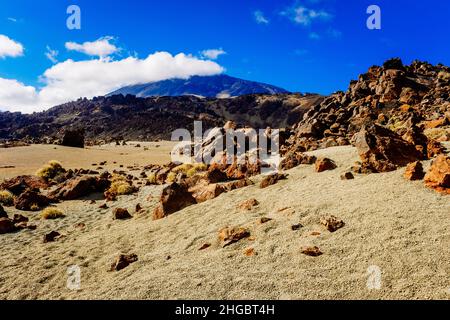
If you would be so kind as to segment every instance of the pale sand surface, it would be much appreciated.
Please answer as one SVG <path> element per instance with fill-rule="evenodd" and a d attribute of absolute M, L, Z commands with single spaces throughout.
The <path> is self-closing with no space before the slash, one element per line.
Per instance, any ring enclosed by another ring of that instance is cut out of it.
<path fill-rule="evenodd" d="M 57 221 L 40 221 L 37 213 L 25 213 L 39 227 L 35 230 L 0 236 L 1 245 L 0 274 L 0 299 L 450 299 L 450 198 L 427 189 L 422 181 L 408 182 L 402 176 L 404 169 L 389 173 L 356 176 L 356 180 L 342 181 L 338 176 L 358 159 L 355 149 L 351 147 L 338 147 L 312 152 L 333 158 L 339 166 L 336 170 L 316 174 L 311 166 L 301 166 L 288 171 L 289 178 L 261 191 L 257 185 L 233 191 L 204 203 L 189 207 L 163 220 L 151 221 L 151 214 L 161 190 L 161 186 L 145 186 L 138 195 L 121 197 L 112 207 L 127 207 L 135 217 L 127 221 L 113 221 L 111 211 L 98 209 L 100 201 L 93 205 L 85 200 L 67 202 L 57 205 L 66 212 L 67 217 Z M 255 240 L 244 240 L 222 249 L 217 239 L 218 231 L 225 226 L 244 226 L 249 228 Z M 119 253 L 136 253 L 140 260 L 119 272 L 108 272 L 109 266 Z M 77 264 L 81 270 L 81 290 L 72 292 L 66 287 L 67 267 Z M 329 233 L 319 223 L 320 217 L 331 214 L 345 220 L 346 226 L 334 233 Z M 382 270 L 381 290 L 367 290 L 367 269 L 374 264 Z M 238 210 L 235 205 L 250 198 L 256 198 L 261 204 L 248 213 Z M 67 237 L 50 244 L 42 243 L 43 234 L 55 229 Z M 324 252 L 320 257 L 305 256 L 300 252 L 303 245 L 316 245 Z M 134 205 L 140 202 L 147 212 L 134 215 Z M 243 251 L 252 246 L 258 254 L 252 257 L 245 256 Z M 263 225 L 257 223 L 257 219 L 264 216 L 274 219 Z M 291 224 L 300 223 L 305 227 L 296 232 L 291 230 Z M 213 245 L 204 251 L 197 250 L 207 241 Z M 75 229 L 74 225 L 81 222 L 86 224 L 86 230 Z M 287 206 L 296 211 L 276 212 Z M 311 236 L 312 231 L 320 231 L 320 236 Z M 17 211 L 7 207 L 10 216 Z M 154 196 L 150 202 L 146 200 L 150 194 Z M 256 183 L 262 177 L 254 177 Z"/>
<path fill-rule="evenodd" d="M 101 166 L 106 170 L 118 169 L 120 164 L 126 166 L 137 164 L 141 166 L 151 164 L 163 164 L 170 161 L 170 152 L 176 142 L 165 141 L 159 142 L 134 142 L 130 141 L 126 146 L 117 146 L 113 144 L 98 146 L 87 147 L 84 149 L 67 147 L 52 145 L 31 145 L 26 147 L 6 148 L 0 148 L 0 181 L 6 178 L 14 177 L 18 175 L 33 174 L 46 163 L 51 160 L 57 160 L 63 163 L 66 169 L 82 168 L 95 170 L 98 166 L 92 166 L 92 164 L 98 164 L 103 161 L 108 161 L 107 165 Z M 14 166 L 14 168 L 3 168 L 6 166 Z M 142 146 L 139 148 L 135 147 L 138 143 Z M 149 150 L 144 150 L 145 146 Z M 115 165 L 113 161 L 117 162 Z"/>

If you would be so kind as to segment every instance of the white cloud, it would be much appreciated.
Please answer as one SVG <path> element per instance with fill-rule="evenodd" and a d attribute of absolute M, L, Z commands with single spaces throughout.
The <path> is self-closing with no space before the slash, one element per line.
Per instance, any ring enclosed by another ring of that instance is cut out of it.
<path fill-rule="evenodd" d="M 219 49 L 210 49 L 202 51 L 201 54 L 204 57 L 210 59 L 215 60 L 221 55 L 223 55 L 227 53 L 221 48 Z"/>
<path fill-rule="evenodd" d="M 23 54 L 24 49 L 21 43 L 15 41 L 9 38 L 8 36 L 0 34 L 0 58 L 11 57 L 15 57 L 22 56 Z"/>
<path fill-rule="evenodd" d="M 135 57 L 129 57 L 121 60 L 99 59 L 80 61 L 67 60 L 57 64 L 46 70 L 41 77 L 44 85 L 40 90 L 14 80 L 0 78 L 0 110 L 19 111 L 26 113 L 43 110 L 53 106 L 84 97 L 90 98 L 107 94 L 124 86 L 163 80 L 173 78 L 188 78 L 194 75 L 210 75 L 222 73 L 224 69 L 213 61 L 200 59 L 181 53 L 174 56 L 167 52 L 157 52 L 142 60 Z"/>
<path fill-rule="evenodd" d="M 83 44 L 79 44 L 74 42 L 66 42 L 65 46 L 67 50 L 80 52 L 90 56 L 106 57 L 110 55 L 119 51 L 119 49 L 113 44 L 109 42 L 115 39 L 109 36 L 107 37 L 102 37 L 95 41 L 91 42 L 84 42 Z"/>
<path fill-rule="evenodd" d="M 262 11 L 258 10 L 254 12 L 254 16 L 255 20 L 258 24 L 269 24 L 269 20 L 265 17 Z"/>
<path fill-rule="evenodd" d="M 8 17 L 7 20 L 11 22 L 15 22 L 15 23 L 19 21 L 17 19 L 12 17 Z"/>
<path fill-rule="evenodd" d="M 51 49 L 49 46 L 46 47 L 47 51 L 45 52 L 45 56 L 54 64 L 58 62 L 57 58 L 56 57 L 58 56 L 59 52 L 56 50 Z"/>
<path fill-rule="evenodd" d="M 294 23 L 299 24 L 305 26 L 309 26 L 313 21 L 318 20 L 326 21 L 332 18 L 331 14 L 323 10 L 310 9 L 303 6 L 297 6 L 282 12 L 281 14 L 290 18 Z"/>
<path fill-rule="evenodd" d="M 308 38 L 315 40 L 319 40 L 321 37 L 318 33 L 314 32 L 310 32 L 308 36 L 310 37 Z"/>

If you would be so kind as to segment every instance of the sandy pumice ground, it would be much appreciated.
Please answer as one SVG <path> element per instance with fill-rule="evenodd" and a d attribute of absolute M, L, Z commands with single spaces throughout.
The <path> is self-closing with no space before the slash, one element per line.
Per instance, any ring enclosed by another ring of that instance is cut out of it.
<path fill-rule="evenodd" d="M 354 180 L 342 181 L 339 176 L 359 158 L 354 147 L 335 147 L 312 153 L 334 159 L 339 167 L 331 172 L 315 173 L 312 166 L 301 166 L 288 171 L 289 178 L 263 190 L 256 185 L 233 191 L 201 204 L 189 207 L 160 221 L 151 221 L 151 211 L 156 205 L 162 186 L 146 186 L 136 195 L 119 197 L 119 201 L 110 203 L 110 209 L 99 209 L 102 200 L 89 205 L 89 199 L 66 202 L 57 205 L 67 213 L 64 219 L 53 221 L 40 221 L 38 213 L 25 213 L 38 230 L 1 235 L 0 299 L 450 299 L 450 198 L 426 188 L 422 181 L 410 182 L 403 178 L 404 169 L 389 173 L 356 176 Z M 251 237 L 224 248 L 219 245 L 218 231 L 225 226 L 244 226 L 250 229 Z M 119 253 L 136 253 L 140 259 L 120 272 L 107 271 Z M 67 267 L 77 264 L 81 271 L 81 287 L 77 292 L 67 289 Z M 320 217 L 334 215 L 345 221 L 346 226 L 332 234 L 319 224 Z M 369 290 L 367 285 L 371 265 L 381 269 L 381 289 Z M 135 217 L 126 221 L 113 221 L 111 212 L 114 207 L 127 207 Z M 261 203 L 249 212 L 236 209 L 237 204 L 250 198 L 255 198 Z M 53 243 L 43 244 L 43 234 L 56 230 L 66 236 Z M 324 254 L 318 257 L 310 257 L 301 253 L 302 246 L 318 246 Z M 146 209 L 143 213 L 135 214 L 133 209 L 138 202 Z M 243 252 L 252 247 L 258 255 L 248 257 Z M 262 216 L 274 219 L 264 224 L 257 223 Z M 291 231 L 291 225 L 300 223 L 304 226 L 297 231 Z M 204 243 L 212 243 L 209 249 L 198 251 Z M 6 207 L 10 216 L 19 212 Z M 85 229 L 75 226 L 84 222 Z M 262 177 L 253 177 L 257 183 Z M 428 170 L 429 161 L 423 165 Z"/>

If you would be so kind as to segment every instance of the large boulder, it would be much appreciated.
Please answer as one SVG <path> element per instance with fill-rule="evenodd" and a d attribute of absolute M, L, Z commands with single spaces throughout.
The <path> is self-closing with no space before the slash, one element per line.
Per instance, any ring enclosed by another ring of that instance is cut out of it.
<path fill-rule="evenodd" d="M 429 187 L 434 189 L 439 192 L 450 194 L 450 156 L 440 155 L 433 161 L 431 166 L 429 170 L 425 176 L 425 184 Z"/>
<path fill-rule="evenodd" d="M 12 233 L 13 232 L 17 231 L 17 230 L 12 220 L 11 220 L 7 218 L 0 218 L 0 234 Z"/>
<path fill-rule="evenodd" d="M 14 178 L 7 180 L 0 184 L 0 190 L 8 190 L 16 196 L 22 194 L 26 190 L 31 189 L 31 190 L 43 188 L 47 188 L 48 186 L 47 182 L 43 179 L 36 176 L 27 175 L 23 176 L 18 176 Z"/>
<path fill-rule="evenodd" d="M 63 136 L 62 143 L 60 143 L 64 146 L 80 148 L 84 148 L 85 142 L 85 134 L 83 129 L 66 129 Z"/>
<path fill-rule="evenodd" d="M 163 218 L 180 210 L 196 203 L 196 200 L 188 190 L 188 187 L 184 184 L 172 183 L 172 184 L 163 189 L 163 191 L 160 197 L 160 202 L 153 212 L 153 219 L 155 220 Z"/>
<path fill-rule="evenodd" d="M 103 177 L 85 176 L 80 177 L 76 177 L 68 181 L 58 188 L 51 193 L 50 196 L 56 199 L 61 200 L 72 200 L 80 198 L 88 195 L 95 192 L 103 192 L 109 187 L 110 183 L 108 179 Z"/>
<path fill-rule="evenodd" d="M 384 172 L 393 171 L 402 166 L 405 166 L 410 163 L 420 160 L 423 156 L 415 147 L 414 145 L 404 140 L 399 136 L 390 130 L 375 124 L 371 124 L 363 127 L 354 137 L 354 145 L 357 149 L 362 162 L 362 168 L 377 172 Z"/>
<path fill-rule="evenodd" d="M 15 208 L 19 210 L 28 211 L 35 211 L 40 210 L 46 207 L 51 203 L 51 199 L 32 190 L 27 190 L 20 195 L 15 201 Z"/>

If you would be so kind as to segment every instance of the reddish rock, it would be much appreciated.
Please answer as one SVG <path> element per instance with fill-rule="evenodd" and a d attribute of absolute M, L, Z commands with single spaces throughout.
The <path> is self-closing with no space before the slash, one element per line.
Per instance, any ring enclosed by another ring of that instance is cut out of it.
<path fill-rule="evenodd" d="M 434 189 L 439 192 L 450 194 L 450 156 L 441 155 L 434 159 L 431 166 L 424 179 L 427 186 Z"/>
<path fill-rule="evenodd" d="M 314 156 L 305 155 L 304 153 L 298 152 L 289 152 L 284 158 L 281 162 L 280 165 L 280 169 L 283 170 L 288 170 L 298 166 L 302 164 L 309 165 L 313 164 L 316 162 L 317 158 Z"/>
<path fill-rule="evenodd" d="M 410 163 L 421 159 L 422 155 L 415 147 L 413 144 L 409 143 L 393 132 L 388 129 L 375 124 L 370 125 L 362 128 L 360 132 L 355 135 L 354 140 L 354 144 L 357 149 L 362 162 L 362 167 L 367 168 L 375 172 L 386 172 L 395 170 L 400 166 L 405 166 Z"/>
<path fill-rule="evenodd" d="M 7 218 L 0 218 L 0 234 L 12 233 L 16 231 L 16 228 L 12 220 L 11 220 Z"/>
<path fill-rule="evenodd" d="M 20 176 L 7 180 L 0 184 L 0 190 L 7 190 L 17 196 L 29 189 L 33 190 L 38 189 L 44 189 L 50 187 L 44 179 L 34 176 L 24 175 L 26 176 Z"/>
<path fill-rule="evenodd" d="M 163 189 L 162 193 L 160 197 L 160 203 L 155 209 L 153 213 L 153 219 L 155 220 L 163 218 L 180 210 L 196 203 L 195 199 L 184 184 L 172 183 L 172 184 Z"/>
<path fill-rule="evenodd" d="M 350 180 L 354 179 L 354 175 L 350 172 L 346 172 L 344 173 L 340 176 L 341 180 Z"/>
<path fill-rule="evenodd" d="M 39 210 L 46 207 L 47 206 L 51 203 L 51 199 L 47 197 L 42 195 L 35 191 L 28 190 L 28 191 L 23 192 L 15 201 L 15 208 L 19 210 L 29 211 L 38 210 Z"/>
<path fill-rule="evenodd" d="M 315 171 L 320 173 L 321 172 L 327 171 L 329 170 L 333 170 L 337 167 L 333 160 L 332 160 L 328 158 L 318 158 L 315 163 Z"/>
<path fill-rule="evenodd" d="M 320 249 L 316 246 L 312 246 L 314 247 L 306 247 L 302 248 L 301 252 L 306 255 L 310 256 L 315 257 L 319 256 L 323 254 Z"/>
<path fill-rule="evenodd" d="M 277 183 L 279 180 L 283 180 L 287 178 L 287 175 L 285 174 L 274 173 L 264 177 L 260 184 L 260 188 L 266 188 Z"/>
<path fill-rule="evenodd" d="M 222 247 L 225 247 L 237 242 L 242 239 L 250 237 L 250 233 L 248 229 L 244 228 L 227 228 L 229 227 L 222 229 L 219 231 L 219 239 L 222 243 Z"/>
<path fill-rule="evenodd" d="M 202 245 L 199 249 L 199 251 L 204 250 L 210 247 L 212 245 L 210 243 L 206 243 Z"/>
<path fill-rule="evenodd" d="M 252 198 L 250 199 L 249 199 L 240 203 L 240 204 L 236 207 L 241 210 L 245 210 L 249 211 L 250 210 L 254 207 L 258 205 L 259 205 L 259 203 L 256 199 Z"/>
<path fill-rule="evenodd" d="M 217 184 L 210 184 L 208 185 L 201 185 L 194 187 L 188 190 L 192 193 L 192 195 L 197 203 L 205 202 L 205 201 L 213 199 L 217 197 L 225 191 L 224 187 L 221 186 Z"/>
<path fill-rule="evenodd" d="M 115 208 L 113 211 L 113 219 L 116 220 L 123 220 L 132 218 L 132 217 L 129 213 L 127 209 L 121 208 Z"/>
<path fill-rule="evenodd" d="M 248 248 L 244 251 L 244 255 L 248 257 L 257 255 L 257 254 L 254 248 Z"/>
<path fill-rule="evenodd" d="M 320 223 L 326 227 L 328 231 L 333 232 L 334 232 L 341 228 L 345 226 L 345 224 L 343 221 L 332 215 L 332 216 L 320 219 Z"/>
<path fill-rule="evenodd" d="M 405 179 L 413 181 L 414 180 L 421 180 L 423 179 L 425 174 L 423 170 L 423 167 L 420 161 L 416 161 L 407 165 L 404 175 Z"/>
<path fill-rule="evenodd" d="M 222 185 L 225 189 L 228 193 L 228 191 L 232 191 L 236 189 L 238 189 L 249 186 L 254 184 L 250 179 L 244 178 L 246 179 L 242 179 L 234 181 L 229 182 Z"/>
<path fill-rule="evenodd" d="M 110 182 L 105 178 L 96 177 L 90 176 L 84 176 L 78 177 L 69 180 L 50 194 L 50 196 L 60 200 L 72 200 L 80 198 L 88 195 L 95 192 L 103 192 L 110 186 Z"/>
<path fill-rule="evenodd" d="M 127 255 L 121 254 L 111 266 L 111 271 L 119 271 L 125 268 L 130 265 L 130 264 L 135 262 L 138 261 L 138 256 L 135 254 L 129 254 Z"/>

